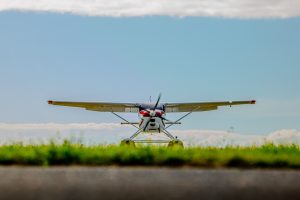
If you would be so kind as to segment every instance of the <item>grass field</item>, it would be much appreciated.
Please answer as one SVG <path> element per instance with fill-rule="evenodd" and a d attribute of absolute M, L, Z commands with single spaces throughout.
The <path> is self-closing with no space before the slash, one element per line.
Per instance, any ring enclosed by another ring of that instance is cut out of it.
<path fill-rule="evenodd" d="M 0 165 L 30 165 L 41 166 L 64 165 L 109 166 L 107 165 L 124 166 L 185 166 L 218 168 L 225 167 L 256 168 L 300 168 L 300 147 L 296 145 L 277 146 L 272 144 L 268 144 L 258 147 L 228 147 L 224 148 L 206 147 L 176 148 L 157 147 L 151 146 L 138 147 L 106 146 L 85 146 L 76 144 L 72 144 L 66 141 L 62 144 L 34 145 L 27 145 L 17 144 L 0 146 Z"/>

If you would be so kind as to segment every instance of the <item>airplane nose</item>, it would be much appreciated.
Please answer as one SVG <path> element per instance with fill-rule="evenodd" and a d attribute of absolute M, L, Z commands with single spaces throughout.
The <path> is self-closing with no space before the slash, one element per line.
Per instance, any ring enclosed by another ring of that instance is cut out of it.
<path fill-rule="evenodd" d="M 156 115 L 155 111 L 151 111 L 150 113 L 151 117 L 154 117 Z"/>

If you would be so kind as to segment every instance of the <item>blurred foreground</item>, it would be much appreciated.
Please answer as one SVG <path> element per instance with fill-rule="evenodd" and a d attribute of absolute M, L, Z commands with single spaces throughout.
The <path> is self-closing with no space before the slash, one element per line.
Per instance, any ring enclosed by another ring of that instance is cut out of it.
<path fill-rule="evenodd" d="M 299 184 L 300 186 L 300 172 L 293 170 L 239 170 L 235 169 L 203 170 L 187 168 L 158 168 L 124 167 L 56 167 L 47 168 L 31 167 L 0 167 L 0 199 L 9 199 L 36 200 L 53 199 L 57 200 L 68 199 L 76 200 L 87 199 L 104 199 L 108 200 L 113 199 L 153 200 L 184 199 L 194 200 L 205 199 L 213 200 L 218 199 L 227 200 L 236 199 L 263 200 L 270 199 L 274 200 L 289 199 L 297 199 L 300 195 Z"/>
<path fill-rule="evenodd" d="M 300 147 L 297 145 L 282 145 L 266 144 L 262 146 L 240 147 L 227 147 L 223 148 L 213 147 L 206 147 L 172 148 L 153 146 L 144 146 L 130 147 L 114 145 L 108 146 L 103 145 L 89 146 L 74 144 L 66 141 L 60 144 L 54 143 L 39 145 L 28 145 L 16 144 L 0 146 L 0 165 L 27 165 L 42 166 L 65 165 L 103 166 L 172 166 L 186 166 L 212 168 L 234 167 L 245 168 L 289 168 L 300 169 Z"/>

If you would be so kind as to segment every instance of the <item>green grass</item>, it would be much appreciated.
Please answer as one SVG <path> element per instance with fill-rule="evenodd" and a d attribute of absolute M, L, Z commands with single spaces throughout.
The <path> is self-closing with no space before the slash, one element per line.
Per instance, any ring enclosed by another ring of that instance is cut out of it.
<path fill-rule="evenodd" d="M 76 144 L 72 144 L 66 141 L 64 144 L 34 145 L 27 145 L 17 144 L 0 146 L 0 165 L 27 165 L 42 166 L 65 165 L 105 166 L 113 165 L 118 166 L 188 166 L 210 168 L 232 167 L 249 168 L 295 168 L 300 169 L 300 147 L 296 145 L 277 146 L 272 144 L 268 144 L 258 147 L 229 147 L 223 148 L 207 147 L 177 148 L 156 147 L 152 146 L 139 147 L 103 146 L 85 146 Z"/>

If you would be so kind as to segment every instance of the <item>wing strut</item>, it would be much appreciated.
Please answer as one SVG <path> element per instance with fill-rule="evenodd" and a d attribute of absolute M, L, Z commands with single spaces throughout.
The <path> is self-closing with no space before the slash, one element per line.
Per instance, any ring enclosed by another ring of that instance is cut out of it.
<path fill-rule="evenodd" d="M 200 106 L 197 107 L 188 113 L 181 117 L 173 123 L 166 127 L 165 129 L 167 129 L 175 124 L 179 122 L 183 119 L 185 118 L 200 108 Z"/>
<path fill-rule="evenodd" d="M 131 123 L 127 120 L 114 112 L 111 113 L 113 114 L 124 121 L 136 128 L 139 129 L 137 126 Z"/>

